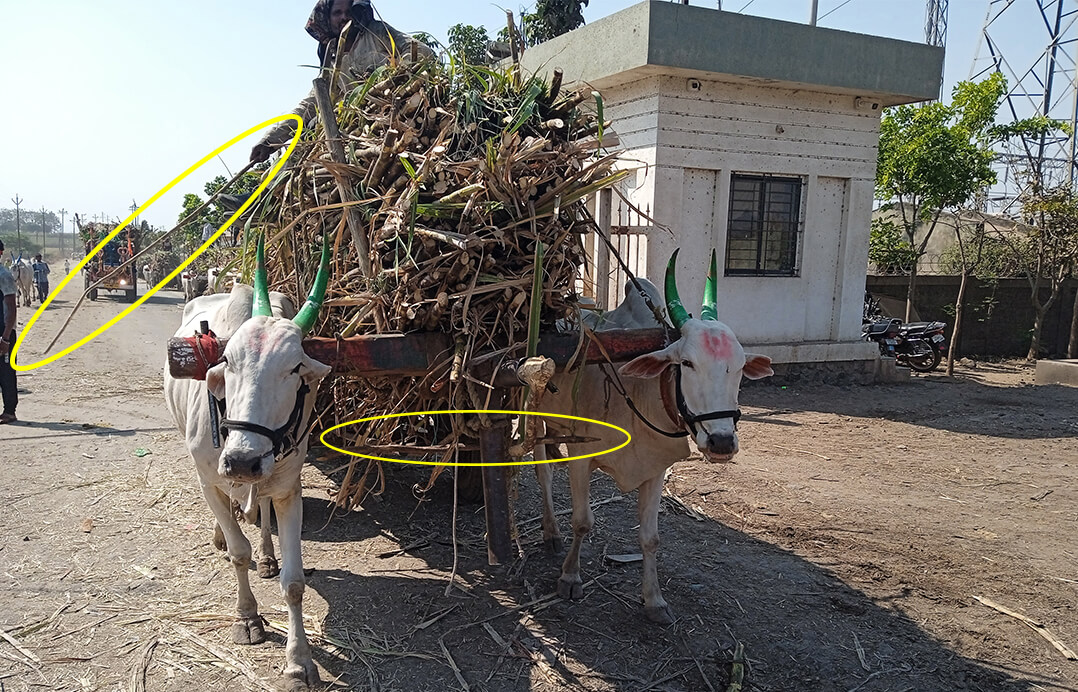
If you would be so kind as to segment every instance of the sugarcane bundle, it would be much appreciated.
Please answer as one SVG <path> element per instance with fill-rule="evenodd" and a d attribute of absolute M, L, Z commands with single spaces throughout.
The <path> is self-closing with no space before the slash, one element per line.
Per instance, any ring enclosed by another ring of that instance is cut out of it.
<path fill-rule="evenodd" d="M 483 355 L 523 356 L 538 327 L 546 331 L 577 312 L 575 286 L 584 257 L 582 237 L 593 225 L 584 203 L 588 196 L 626 175 L 613 169 L 614 156 L 600 154 L 603 130 L 601 98 L 589 89 L 561 95 L 558 83 L 518 79 L 512 69 L 490 69 L 431 59 L 414 63 L 399 62 L 374 70 L 365 81 L 333 101 L 345 158 L 333 155 L 321 122 L 308 129 L 284 171 L 271 183 L 247 227 L 264 227 L 268 235 L 272 287 L 298 297 L 307 294 L 309 261 L 326 233 L 333 249 L 333 272 L 322 316 L 313 334 L 327 337 L 437 330 L 450 335 L 456 349 L 425 378 L 371 380 L 338 378 L 323 388 L 317 407 L 323 427 L 373 415 L 433 410 L 488 408 L 488 389 L 468 376 L 469 363 Z M 482 418 L 445 417 L 352 427 L 338 442 L 355 447 L 385 444 L 422 446 L 437 460 L 450 460 L 458 442 L 474 436 Z M 358 503 L 366 486 L 352 467 L 337 499 L 345 507 Z M 369 246 L 371 273 L 364 275 L 359 248 Z M 539 299 L 531 300 L 538 271 Z"/>

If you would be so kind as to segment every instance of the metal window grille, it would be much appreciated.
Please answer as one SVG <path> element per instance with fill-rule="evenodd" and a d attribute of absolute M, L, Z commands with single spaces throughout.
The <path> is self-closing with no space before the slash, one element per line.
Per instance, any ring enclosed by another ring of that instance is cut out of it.
<path fill-rule="evenodd" d="M 800 238 L 803 231 L 802 208 L 803 180 L 797 178 L 734 174 L 731 179 L 730 205 L 725 266 L 726 276 L 798 276 L 800 272 L 799 257 Z"/>

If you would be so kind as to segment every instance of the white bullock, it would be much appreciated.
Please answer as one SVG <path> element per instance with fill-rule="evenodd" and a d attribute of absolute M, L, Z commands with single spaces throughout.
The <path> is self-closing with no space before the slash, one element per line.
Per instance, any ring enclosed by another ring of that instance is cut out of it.
<path fill-rule="evenodd" d="M 33 278 L 33 270 L 29 261 L 25 260 L 21 258 L 14 261 L 11 268 L 12 273 L 15 279 L 17 294 L 17 302 L 30 308 L 32 299 L 36 294 Z"/>
<path fill-rule="evenodd" d="M 185 299 L 188 302 L 199 296 L 203 295 L 206 290 L 207 284 L 205 279 L 201 275 L 191 270 L 184 270 L 181 274 L 181 284 Z"/>
<path fill-rule="evenodd" d="M 218 337 L 229 339 L 218 363 L 208 370 L 205 382 L 173 379 L 165 368 L 166 401 L 195 463 L 202 491 L 221 532 L 238 581 L 237 621 L 232 628 L 233 641 L 242 644 L 259 644 L 267 638 L 247 576 L 253 552 L 233 513 L 233 502 L 238 502 L 249 515 L 261 503 L 265 512 L 261 520 L 268 527 L 268 507 L 262 500 L 270 499 L 277 518 L 281 557 L 281 588 L 290 614 L 284 675 L 292 690 L 305 690 L 319 681 L 304 630 L 301 604 L 305 587 L 301 553 L 302 500 L 300 474 L 308 446 L 308 430 L 318 385 L 331 368 L 308 357 L 302 349 L 302 338 L 313 326 L 326 289 L 329 260 L 328 245 L 324 246 L 321 266 L 309 299 L 297 316 L 286 296 L 268 292 L 261 240 L 258 247 L 254 289 L 238 283 L 230 293 L 197 298 L 187 304 L 178 337 L 192 337 L 203 320 Z M 213 429 L 210 394 L 222 414 L 218 431 Z M 214 436 L 220 434 L 220 448 L 215 448 Z"/>
<path fill-rule="evenodd" d="M 589 365 L 579 373 L 562 374 L 558 395 L 546 393 L 541 410 L 600 419 L 630 431 L 633 443 L 616 453 L 568 462 L 572 505 L 573 543 L 564 561 L 558 587 L 560 597 L 581 599 L 580 552 L 583 540 L 593 527 L 594 519 L 589 503 L 589 479 L 595 468 L 610 474 L 622 492 L 638 490 L 639 537 L 643 556 L 643 595 L 646 615 L 662 625 L 673 622 L 673 613 L 660 591 L 656 560 L 659 543 L 658 516 L 665 470 L 690 454 L 689 441 L 711 462 L 729 462 L 738 451 L 736 424 L 740 416 L 738 397 L 741 378 L 759 379 L 773 374 L 768 356 L 746 354 L 733 332 L 716 318 L 715 258 L 713 253 L 701 319 L 690 319 L 678 298 L 674 273 L 676 251 L 667 268 L 666 285 L 668 315 L 680 332 L 680 338 L 665 349 L 636 358 L 611 375 L 615 386 L 607 386 L 607 377 L 599 365 Z M 656 327 L 656 319 L 630 281 L 626 288 L 626 300 L 596 325 L 597 329 Z M 543 496 L 543 532 L 548 548 L 561 551 L 561 538 L 554 515 L 551 465 L 540 463 L 536 468 Z M 616 391 L 618 380 L 643 417 L 663 431 L 681 435 L 669 438 L 647 426 Z M 570 456 L 598 452 L 611 445 L 601 442 L 570 446 Z M 574 434 L 608 438 L 597 425 L 575 424 Z M 655 306 L 661 302 L 654 284 L 641 278 L 640 282 Z M 570 428 L 550 418 L 546 427 L 566 434 Z M 537 462 L 549 458 L 542 445 L 534 450 Z"/>

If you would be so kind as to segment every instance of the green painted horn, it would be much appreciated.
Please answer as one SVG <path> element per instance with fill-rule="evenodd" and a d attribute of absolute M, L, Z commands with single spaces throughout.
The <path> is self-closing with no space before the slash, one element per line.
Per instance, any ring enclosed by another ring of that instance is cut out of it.
<path fill-rule="evenodd" d="M 306 301 L 293 321 L 300 327 L 304 334 L 308 334 L 314 327 L 327 290 L 330 268 L 330 250 L 327 237 L 323 235 L 323 243 L 320 263 L 314 284 Z"/>
<path fill-rule="evenodd" d="M 675 327 L 680 329 L 690 317 L 684 308 L 679 297 L 676 282 L 676 260 L 680 249 L 676 249 L 672 255 L 668 263 L 665 280 L 665 294 L 668 314 Z"/>
<path fill-rule="evenodd" d="M 701 319 L 707 321 L 717 321 L 717 284 L 716 280 L 717 268 L 716 252 L 713 248 L 712 252 L 709 273 L 706 280 Z"/>
<path fill-rule="evenodd" d="M 272 312 L 269 298 L 267 274 L 265 263 L 265 257 L 264 236 L 260 236 L 256 248 L 256 265 L 254 273 L 254 296 L 252 308 L 252 317 L 261 316 L 272 317 Z"/>

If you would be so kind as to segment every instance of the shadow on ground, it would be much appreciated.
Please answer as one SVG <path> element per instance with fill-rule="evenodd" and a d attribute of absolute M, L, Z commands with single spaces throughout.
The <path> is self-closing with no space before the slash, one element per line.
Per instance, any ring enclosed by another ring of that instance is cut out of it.
<path fill-rule="evenodd" d="M 428 502 L 416 503 L 411 487 L 426 479 L 410 469 L 391 469 L 388 491 L 379 501 L 369 501 L 364 511 L 330 518 L 330 503 L 307 497 L 304 538 L 316 558 L 307 584 L 330 604 L 325 630 L 338 641 L 351 642 L 350 661 L 319 650 L 315 655 L 331 675 L 358 689 L 446 690 L 464 688 L 464 680 L 472 690 L 726 690 L 734 644 L 743 642 L 750 667 L 745 689 L 766 692 L 953 690 L 1004 692 L 1064 688 L 1022 670 L 1007 670 L 962 657 L 889 605 L 889 596 L 874 601 L 827 570 L 792 553 L 711 520 L 702 522 L 666 511 L 660 520 L 663 543 L 659 579 L 679 621 L 669 627 L 654 626 L 644 618 L 639 596 L 639 564 L 612 563 L 605 556 L 637 552 L 635 495 L 621 496 L 605 476 L 595 476 L 592 502 L 614 499 L 596 507 L 596 528 L 585 545 L 582 566 L 586 587 L 584 600 L 571 603 L 552 597 L 561 559 L 545 554 L 538 529 L 538 498 L 532 473 L 521 475 L 516 505 L 524 553 L 508 567 L 487 567 L 481 511 L 473 505 L 458 508 L 458 583 L 448 597 L 445 592 L 454 556 L 447 528 L 450 524 L 452 482 L 438 482 Z M 567 507 L 565 473 L 559 469 L 557 507 Z M 373 547 L 362 540 L 379 536 L 385 538 Z"/>

